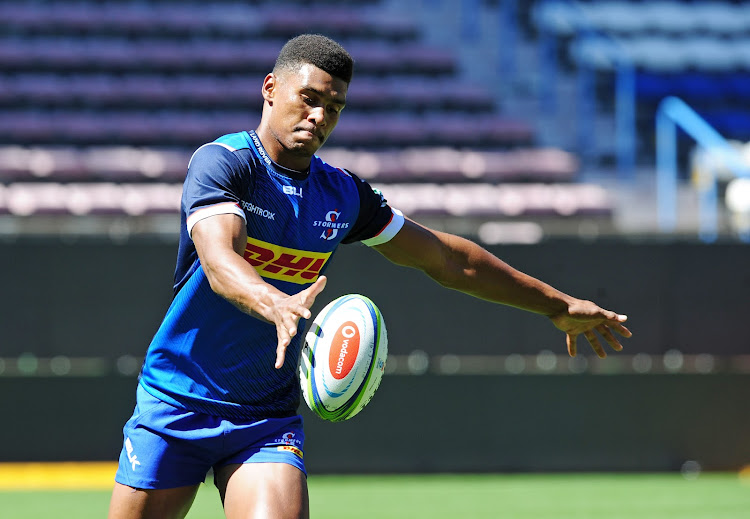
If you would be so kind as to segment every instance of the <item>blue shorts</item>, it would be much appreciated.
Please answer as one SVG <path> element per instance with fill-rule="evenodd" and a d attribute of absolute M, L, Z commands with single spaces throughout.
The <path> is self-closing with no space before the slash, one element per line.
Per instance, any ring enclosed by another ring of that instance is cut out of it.
<path fill-rule="evenodd" d="M 137 402 L 133 415 L 123 428 L 124 442 L 115 479 L 119 483 L 138 489 L 164 489 L 203 483 L 210 469 L 236 463 L 286 463 L 296 467 L 306 474 L 303 459 L 303 449 L 304 437 L 302 419 L 299 415 L 286 418 L 272 418 L 254 422 L 222 418 L 174 407 L 154 397 L 139 385 L 137 392 Z"/>

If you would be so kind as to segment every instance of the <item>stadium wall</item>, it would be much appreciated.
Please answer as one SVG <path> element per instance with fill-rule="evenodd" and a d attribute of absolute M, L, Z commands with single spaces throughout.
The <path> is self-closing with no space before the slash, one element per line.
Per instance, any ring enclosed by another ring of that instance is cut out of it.
<path fill-rule="evenodd" d="M 327 424 L 307 414 L 307 462 L 311 472 L 510 471 L 541 470 L 669 470 L 695 459 L 708 469 L 736 468 L 750 462 L 750 418 L 746 403 L 750 394 L 750 373 L 729 369 L 699 373 L 619 373 L 465 375 L 392 373 L 386 376 L 376 398 L 363 414 L 343 424 Z M 123 356 L 141 357 L 169 302 L 176 244 L 140 241 L 124 245 L 93 241 L 26 240 L 0 244 L 3 297 L 0 301 L 0 358 L 6 367 L 0 373 L 0 461 L 115 460 L 121 441 L 120 429 L 134 406 L 135 376 L 119 374 L 115 367 Z M 506 246 L 491 249 L 506 261 L 567 291 L 628 314 L 635 337 L 626 342 L 626 353 L 658 355 L 669 350 L 746 359 L 750 351 L 747 329 L 750 247 L 735 244 L 643 243 L 561 241 L 531 246 Z M 345 292 L 367 293 L 382 309 L 389 329 L 391 354 L 407 356 L 417 349 L 428 354 L 531 355 L 543 350 L 564 353 L 564 339 L 542 317 L 492 305 L 439 287 L 419 273 L 396 267 L 363 246 L 348 246 L 337 254 L 329 271 L 330 283 L 317 307 Z M 12 373 L 11 363 L 16 359 L 61 357 L 99 359 L 97 370 L 87 374 Z M 618 354 L 605 361 L 591 360 L 592 365 L 612 366 Z"/>
<path fill-rule="evenodd" d="M 749 375 L 471 376 L 412 376 L 386 375 L 377 395 L 365 411 L 347 423 L 326 423 L 304 410 L 306 429 L 306 462 L 311 473 L 543 471 L 588 471 L 611 470 L 646 471 L 678 470 L 687 460 L 695 460 L 708 470 L 734 470 L 750 462 L 750 416 L 747 412 Z M 65 461 L 116 460 L 122 443 L 121 428 L 134 406 L 135 378 L 111 376 L 92 378 L 0 379 L 0 416 L 4 417 L 0 434 L 0 461 Z"/>

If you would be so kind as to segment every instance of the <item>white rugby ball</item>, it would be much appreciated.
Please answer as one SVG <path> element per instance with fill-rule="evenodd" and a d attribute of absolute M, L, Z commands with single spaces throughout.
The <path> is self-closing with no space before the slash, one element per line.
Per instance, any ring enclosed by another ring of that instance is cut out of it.
<path fill-rule="evenodd" d="M 346 420 L 358 414 L 371 400 L 381 381 L 387 359 L 387 332 L 381 312 L 371 300 L 359 294 L 348 294 L 333 300 L 315 317 L 305 338 L 299 370 L 302 393 L 305 401 L 310 409 L 323 419 L 334 422 Z"/>

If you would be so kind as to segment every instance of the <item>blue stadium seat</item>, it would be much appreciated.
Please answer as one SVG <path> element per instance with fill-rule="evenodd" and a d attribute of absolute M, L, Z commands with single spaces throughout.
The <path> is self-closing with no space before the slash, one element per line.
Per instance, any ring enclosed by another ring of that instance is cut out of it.
<path fill-rule="evenodd" d="M 727 138 L 734 139 L 746 140 L 750 139 L 750 111 L 744 111 L 724 109 L 726 110 L 706 111 L 702 111 L 701 114 L 708 122 Z"/>
<path fill-rule="evenodd" d="M 606 1 L 589 4 L 582 4 L 584 15 L 594 26 L 599 27 L 606 31 L 621 33 L 628 33 L 641 31 L 647 18 L 627 1 Z"/>
<path fill-rule="evenodd" d="M 683 73 L 676 76 L 673 81 L 675 87 L 675 91 L 679 96 L 684 97 L 689 103 L 708 102 L 721 100 L 724 93 L 722 85 L 721 78 L 699 73 Z"/>
<path fill-rule="evenodd" d="M 692 34 L 696 30 L 698 21 L 692 8 L 687 10 L 684 3 L 680 1 L 658 0 L 656 1 L 651 1 L 636 5 L 631 3 L 630 10 L 635 13 L 639 13 L 643 24 L 641 30 L 646 31 L 660 33 L 667 35 L 679 36 Z"/>
<path fill-rule="evenodd" d="M 636 88 L 638 99 L 659 100 L 667 96 L 676 94 L 674 81 L 672 75 L 668 75 L 652 72 L 644 71 L 638 73 L 636 77 Z"/>
<path fill-rule="evenodd" d="M 725 91 L 727 95 L 731 100 L 747 103 L 748 99 L 750 99 L 750 74 L 747 72 L 735 72 L 727 75 L 724 82 Z"/>

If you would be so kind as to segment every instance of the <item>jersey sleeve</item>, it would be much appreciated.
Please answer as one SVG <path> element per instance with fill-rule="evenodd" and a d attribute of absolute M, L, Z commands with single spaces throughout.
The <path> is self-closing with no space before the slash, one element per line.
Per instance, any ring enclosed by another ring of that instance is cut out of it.
<path fill-rule="evenodd" d="M 404 224 L 404 217 L 400 210 L 390 207 L 384 196 L 379 190 L 375 189 L 366 181 L 347 171 L 355 181 L 360 199 L 360 212 L 352 229 L 341 242 L 346 244 L 360 241 L 368 246 L 374 246 L 387 242 L 395 236 Z"/>
<path fill-rule="evenodd" d="M 209 143 L 199 148 L 193 155 L 188 166 L 188 170 L 183 189 L 182 202 L 182 209 L 185 215 L 188 235 L 192 238 L 192 229 L 197 222 L 208 217 L 220 214 L 235 214 L 245 220 L 245 215 L 240 205 L 241 182 L 240 163 L 231 148 L 219 143 Z"/>

